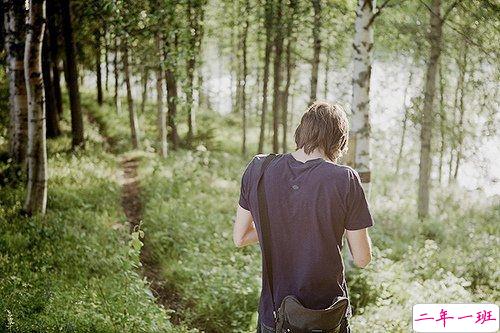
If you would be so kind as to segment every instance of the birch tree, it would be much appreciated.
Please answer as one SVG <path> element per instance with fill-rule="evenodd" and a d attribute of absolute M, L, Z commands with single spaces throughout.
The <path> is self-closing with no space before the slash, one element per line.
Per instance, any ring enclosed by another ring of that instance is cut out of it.
<path fill-rule="evenodd" d="M 353 114 L 351 124 L 350 146 L 351 154 L 354 158 L 349 162 L 358 172 L 363 186 L 368 196 L 370 192 L 371 169 L 370 144 L 371 129 L 370 116 L 370 82 L 372 66 L 373 48 L 373 26 L 374 18 L 375 0 L 358 0 L 358 6 L 356 12 L 354 44 L 353 42 L 354 54 L 353 81 L 352 110 Z"/>
<path fill-rule="evenodd" d="M 28 172 L 27 195 L 24 209 L 29 215 L 38 213 L 44 214 L 46 209 L 47 195 L 47 159 L 45 125 L 45 116 L 44 87 L 42 73 L 42 66 L 41 57 L 45 23 L 45 0 L 31 0 L 29 4 L 29 13 L 24 56 L 25 78 L 28 101 Z"/>
<path fill-rule="evenodd" d="M 28 114 L 28 106 L 24 70 L 25 28 L 25 10 L 23 1 L 9 0 L 3 0 L 5 36 L 5 47 L 7 55 L 7 68 L 9 80 L 10 123 L 9 125 L 10 129 L 9 148 L 10 155 L 14 162 L 21 166 L 25 165 L 27 148 Z"/>
<path fill-rule="evenodd" d="M 347 163 L 354 167 L 359 174 L 362 184 L 368 197 L 370 193 L 371 171 L 371 150 L 370 145 L 371 131 L 370 108 L 370 92 L 374 39 L 374 29 L 373 25 L 377 16 L 381 14 L 384 7 L 388 5 L 391 0 L 387 0 L 378 7 L 376 7 L 376 0 L 358 0 L 355 23 L 355 33 L 353 46 L 354 50 L 353 69 L 353 90 L 351 107 L 353 115 L 352 114 L 351 129 L 349 147 L 350 152 L 347 157 Z"/>

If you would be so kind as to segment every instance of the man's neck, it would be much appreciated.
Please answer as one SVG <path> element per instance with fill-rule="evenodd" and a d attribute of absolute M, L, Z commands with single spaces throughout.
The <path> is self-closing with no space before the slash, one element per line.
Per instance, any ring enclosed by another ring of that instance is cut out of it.
<path fill-rule="evenodd" d="M 312 152 L 310 154 L 306 154 L 302 148 L 298 150 L 292 153 L 291 153 L 294 158 L 302 162 L 305 162 L 309 160 L 320 158 L 327 159 L 327 157 L 323 154 L 317 149 L 316 149 Z"/>

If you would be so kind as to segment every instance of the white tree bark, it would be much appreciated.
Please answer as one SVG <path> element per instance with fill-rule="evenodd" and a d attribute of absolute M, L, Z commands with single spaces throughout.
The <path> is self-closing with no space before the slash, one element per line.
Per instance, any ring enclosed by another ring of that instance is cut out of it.
<path fill-rule="evenodd" d="M 41 54 L 45 23 L 45 0 L 30 0 L 29 7 L 28 27 L 26 36 L 24 66 L 25 77 L 28 100 L 28 174 L 27 195 L 24 210 L 29 214 L 45 214 L 47 198 L 47 163 L 45 113 L 44 88 L 42 73 Z"/>
<path fill-rule="evenodd" d="M 351 108 L 352 107 L 353 115 L 351 123 L 350 146 L 351 154 L 350 152 L 351 160 L 347 161 L 359 174 L 365 191 L 368 197 L 370 190 L 371 171 L 370 142 L 371 131 L 370 114 L 370 82 L 372 66 L 373 46 L 373 25 L 375 4 L 375 0 L 358 0 L 358 6 L 356 12 L 354 46 L 353 92 Z"/>
<path fill-rule="evenodd" d="M 5 39 L 5 47 L 7 55 L 7 68 L 9 80 L 10 123 L 10 133 L 9 152 L 13 160 L 23 168 L 26 162 L 27 149 L 28 113 L 28 105 L 24 71 L 25 25 L 24 2 L 13 0 L 3 0 L 3 5 L 5 10 L 4 17 Z"/>

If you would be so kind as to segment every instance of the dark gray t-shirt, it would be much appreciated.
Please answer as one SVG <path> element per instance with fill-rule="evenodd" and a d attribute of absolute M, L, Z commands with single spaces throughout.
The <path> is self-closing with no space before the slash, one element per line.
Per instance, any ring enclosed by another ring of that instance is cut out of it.
<path fill-rule="evenodd" d="M 348 293 L 344 275 L 344 268 L 341 254 L 343 237 L 345 229 L 352 230 L 362 229 L 372 226 L 373 222 L 358 173 L 350 167 L 332 163 L 321 158 L 300 162 L 289 153 L 280 155 L 271 162 L 265 174 L 265 188 L 271 232 L 274 292 L 277 307 L 286 295 L 295 295 L 307 308 L 320 309 L 330 306 L 335 296 L 342 295 L 348 297 Z M 239 206 L 251 212 L 260 240 L 261 234 L 257 196 L 257 184 L 262 164 L 267 155 L 256 155 L 248 165 L 242 177 Z M 269 327 L 274 327 L 272 303 L 268 286 L 267 279 L 263 277 L 259 313 L 262 322 Z"/>

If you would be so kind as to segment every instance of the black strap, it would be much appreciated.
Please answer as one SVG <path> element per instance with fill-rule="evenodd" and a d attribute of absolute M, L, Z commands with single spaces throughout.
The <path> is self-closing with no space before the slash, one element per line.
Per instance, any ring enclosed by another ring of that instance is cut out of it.
<path fill-rule="evenodd" d="M 272 255 L 270 223 L 269 220 L 267 205 L 265 190 L 265 185 L 264 174 L 268 166 L 276 156 L 276 154 L 269 154 L 265 159 L 262 165 L 257 190 L 259 209 L 259 214 L 261 231 L 262 243 L 261 245 L 262 249 L 262 253 L 265 265 L 266 274 L 273 307 L 273 314 L 276 321 L 276 308 L 274 296 L 272 264 Z"/>

